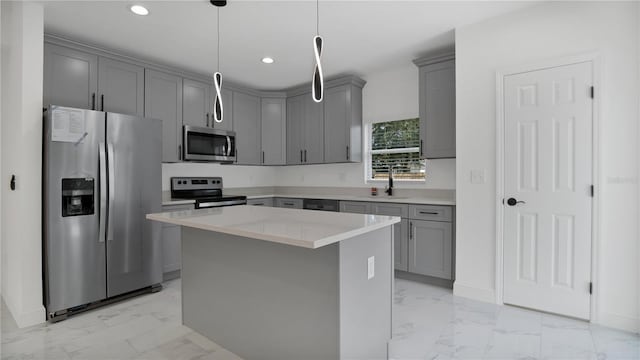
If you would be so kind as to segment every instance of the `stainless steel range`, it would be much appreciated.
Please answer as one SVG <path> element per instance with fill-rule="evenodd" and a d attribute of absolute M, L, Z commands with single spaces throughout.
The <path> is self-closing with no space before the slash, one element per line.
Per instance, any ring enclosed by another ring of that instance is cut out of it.
<path fill-rule="evenodd" d="M 195 208 L 197 209 L 239 205 L 243 205 L 247 203 L 247 196 L 227 196 L 223 195 L 223 182 L 221 177 L 171 177 L 171 195 L 172 199 L 196 199 Z"/>

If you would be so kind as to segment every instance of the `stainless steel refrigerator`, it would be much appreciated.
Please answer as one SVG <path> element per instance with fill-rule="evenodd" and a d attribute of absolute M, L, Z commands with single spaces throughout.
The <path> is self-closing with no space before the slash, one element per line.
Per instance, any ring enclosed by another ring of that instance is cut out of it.
<path fill-rule="evenodd" d="M 145 219 L 145 214 L 161 211 L 161 179 L 162 121 L 132 116 L 56 106 L 46 108 L 44 119 L 43 156 L 43 240 L 44 301 L 49 321 L 62 320 L 70 314 L 143 291 L 157 291 L 162 280 L 161 229 L 157 223 Z"/>

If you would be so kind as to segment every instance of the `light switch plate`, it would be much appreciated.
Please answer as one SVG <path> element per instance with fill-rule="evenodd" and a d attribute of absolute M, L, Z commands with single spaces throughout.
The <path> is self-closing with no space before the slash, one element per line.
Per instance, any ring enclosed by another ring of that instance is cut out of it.
<path fill-rule="evenodd" d="M 474 184 L 483 184 L 486 182 L 485 177 L 485 170 L 483 169 L 473 169 L 475 170 L 471 170 L 471 183 Z"/>
<path fill-rule="evenodd" d="M 375 275 L 375 258 L 376 257 L 372 256 L 368 258 L 368 280 L 372 279 Z"/>

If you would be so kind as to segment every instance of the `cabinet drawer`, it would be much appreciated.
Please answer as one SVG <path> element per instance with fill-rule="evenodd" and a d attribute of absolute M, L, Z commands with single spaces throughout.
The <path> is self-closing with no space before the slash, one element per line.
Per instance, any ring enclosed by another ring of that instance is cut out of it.
<path fill-rule="evenodd" d="M 247 199 L 247 205 L 273 207 L 274 205 L 274 199 L 270 197 L 270 198 Z"/>
<path fill-rule="evenodd" d="M 395 216 L 403 218 L 407 218 L 409 212 L 407 204 L 385 203 L 372 203 L 371 208 L 372 214 L 378 215 Z"/>
<path fill-rule="evenodd" d="M 438 221 L 451 222 L 453 217 L 451 212 L 453 212 L 452 207 L 448 206 L 426 205 L 409 205 L 409 218 L 413 219 L 422 220 Z"/>
<path fill-rule="evenodd" d="M 303 207 L 303 199 L 291 198 L 276 198 L 275 201 L 275 206 L 277 207 L 302 209 Z"/>
<path fill-rule="evenodd" d="M 354 213 L 365 214 L 371 214 L 371 204 L 367 202 L 353 201 L 340 201 L 340 212 Z"/>

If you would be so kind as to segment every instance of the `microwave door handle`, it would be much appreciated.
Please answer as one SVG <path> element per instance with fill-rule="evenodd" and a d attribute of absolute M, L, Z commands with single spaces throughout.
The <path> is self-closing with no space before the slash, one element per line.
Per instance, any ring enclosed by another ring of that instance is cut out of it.
<path fill-rule="evenodd" d="M 113 226 L 115 191 L 115 157 L 113 147 L 113 145 L 109 143 L 107 146 L 108 156 L 108 196 L 109 200 L 108 207 L 107 232 L 107 241 L 113 241 L 114 236 L 113 235 L 114 230 Z"/>
<path fill-rule="evenodd" d="M 106 236 L 105 231 L 107 211 L 107 183 L 106 156 L 105 143 L 99 143 L 99 179 L 100 199 L 99 222 L 99 227 L 98 242 L 103 243 Z"/>
<path fill-rule="evenodd" d="M 231 154 L 231 141 L 230 136 L 226 136 L 227 144 L 227 155 L 225 156 L 230 156 Z"/>

